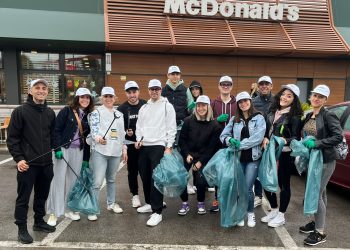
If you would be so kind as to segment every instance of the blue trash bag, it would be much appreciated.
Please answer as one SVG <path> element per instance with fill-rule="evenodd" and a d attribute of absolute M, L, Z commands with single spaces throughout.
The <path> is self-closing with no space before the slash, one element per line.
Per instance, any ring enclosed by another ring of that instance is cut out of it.
<path fill-rule="evenodd" d="M 154 181 L 154 186 L 164 195 L 168 197 L 177 197 L 181 195 L 185 189 L 189 178 L 189 174 L 183 164 L 183 160 L 180 154 L 175 150 L 174 150 L 172 154 L 165 154 L 163 158 L 162 158 L 157 166 L 153 171 L 152 177 Z"/>
<path fill-rule="evenodd" d="M 241 221 L 243 220 L 246 214 L 248 206 L 248 195 L 246 183 L 243 171 L 239 159 L 239 152 L 235 151 L 231 148 L 226 148 L 218 151 L 206 165 L 203 170 L 203 174 L 209 185 L 214 185 L 218 186 L 218 195 L 221 217 L 221 227 L 229 227 L 237 225 Z"/>
<path fill-rule="evenodd" d="M 258 173 L 258 177 L 261 183 L 262 187 L 266 190 L 270 192 L 276 193 L 278 190 L 277 164 L 277 160 L 281 154 L 284 144 L 284 140 L 280 137 L 272 135 L 269 142 L 264 151 L 262 157 L 259 167 Z"/>
<path fill-rule="evenodd" d="M 76 181 L 73 187 L 68 196 L 67 201 L 67 205 L 70 210 L 75 212 L 79 212 L 83 213 L 87 215 L 92 214 L 99 214 L 100 212 L 99 202 L 98 201 L 96 195 L 93 190 L 93 176 L 91 168 L 81 168 L 80 177 Z"/>
<path fill-rule="evenodd" d="M 308 167 L 309 161 L 309 149 L 304 146 L 303 143 L 303 142 L 307 140 L 307 138 L 304 138 L 304 139 L 300 141 L 296 140 L 295 139 L 291 141 L 290 146 L 291 150 L 292 148 L 291 156 L 296 157 L 295 164 L 297 170 L 300 176 Z"/>
<path fill-rule="evenodd" d="M 320 188 L 323 168 L 323 159 L 322 150 L 312 149 L 310 154 L 310 158 L 308 166 L 307 180 L 304 201 L 304 215 L 312 215 L 316 213 L 318 209 L 318 204 L 320 192 Z"/>

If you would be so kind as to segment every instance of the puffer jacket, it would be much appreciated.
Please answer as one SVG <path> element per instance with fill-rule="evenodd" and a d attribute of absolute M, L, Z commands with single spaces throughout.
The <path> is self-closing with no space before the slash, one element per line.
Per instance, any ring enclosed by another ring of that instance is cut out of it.
<path fill-rule="evenodd" d="M 342 134 L 342 129 L 338 118 L 332 111 L 326 110 L 323 106 L 319 113 L 316 117 L 316 126 L 317 132 L 316 139 L 315 143 L 316 149 L 321 149 L 323 156 L 323 162 L 326 163 L 330 162 L 336 159 L 336 155 L 335 148 L 336 145 L 342 142 L 343 135 Z M 307 121 L 311 118 L 312 112 L 307 115 L 303 122 L 302 127 L 304 126 Z"/>
<path fill-rule="evenodd" d="M 8 129 L 8 134 L 7 145 L 10 153 L 16 162 L 23 160 L 29 161 L 35 159 L 29 165 L 44 166 L 52 165 L 52 155 L 51 151 L 53 147 L 53 139 L 55 123 L 55 114 L 53 110 L 47 106 L 47 103 L 39 104 L 34 103 L 32 96 L 28 94 L 27 102 L 17 108 L 12 112 L 11 119 Z"/>

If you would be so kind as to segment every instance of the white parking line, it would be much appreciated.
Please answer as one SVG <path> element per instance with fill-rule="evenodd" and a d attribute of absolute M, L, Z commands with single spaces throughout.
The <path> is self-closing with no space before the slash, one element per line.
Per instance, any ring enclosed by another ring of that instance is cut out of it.
<path fill-rule="evenodd" d="M 60 235 L 71 223 L 72 221 L 71 219 L 65 218 L 64 220 L 59 223 L 56 227 L 56 231 L 52 233 L 50 233 L 38 244 L 44 246 L 51 245 Z"/>
<path fill-rule="evenodd" d="M 6 159 L 2 161 L 0 161 L 0 165 L 1 165 L 10 161 L 14 159 L 12 157 L 7 159 Z"/>

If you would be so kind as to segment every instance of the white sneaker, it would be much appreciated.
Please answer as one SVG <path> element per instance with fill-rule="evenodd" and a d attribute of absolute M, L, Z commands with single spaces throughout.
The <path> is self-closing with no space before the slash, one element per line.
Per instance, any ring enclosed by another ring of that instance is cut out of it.
<path fill-rule="evenodd" d="M 196 192 L 193 187 L 192 185 L 188 184 L 187 187 L 187 193 L 191 195 L 196 193 Z"/>
<path fill-rule="evenodd" d="M 274 227 L 274 228 L 284 225 L 285 223 L 284 213 L 278 212 L 277 216 L 268 222 L 268 226 L 270 227 Z"/>
<path fill-rule="evenodd" d="M 70 211 L 70 212 L 65 213 L 65 217 L 69 218 L 74 221 L 76 221 L 80 220 L 80 217 L 79 213 Z"/>
<path fill-rule="evenodd" d="M 254 227 L 256 226 L 255 215 L 254 213 L 248 213 L 248 221 L 247 223 L 248 227 Z"/>
<path fill-rule="evenodd" d="M 139 197 L 139 195 L 134 195 L 132 198 L 132 207 L 134 208 L 141 207 L 141 203 Z"/>
<path fill-rule="evenodd" d="M 265 216 L 261 218 L 261 222 L 266 223 L 270 222 L 273 219 L 278 215 L 278 209 L 272 209 L 271 212 L 270 212 Z"/>
<path fill-rule="evenodd" d="M 138 208 L 137 207 L 137 212 L 140 213 L 152 213 L 152 209 L 150 204 L 146 204 L 142 206 Z"/>
<path fill-rule="evenodd" d="M 245 224 L 244 220 L 241 220 L 238 224 L 237 222 L 237 226 L 242 227 L 245 225 Z"/>
<path fill-rule="evenodd" d="M 87 217 L 89 221 L 96 221 L 97 220 L 97 216 L 94 214 L 90 214 L 92 215 L 88 215 L 88 217 Z"/>
<path fill-rule="evenodd" d="M 209 187 L 208 190 L 210 192 L 215 192 L 215 187 Z"/>
<path fill-rule="evenodd" d="M 57 216 L 56 218 L 55 214 L 50 214 L 49 218 L 47 222 L 48 225 L 52 226 L 56 226 L 57 222 Z"/>
<path fill-rule="evenodd" d="M 113 209 L 113 212 L 118 214 L 123 212 L 123 210 L 117 203 L 113 203 L 113 204 L 107 206 L 107 210 L 112 211 Z"/>
<path fill-rule="evenodd" d="M 258 197 L 260 196 L 255 196 L 254 201 L 254 208 L 262 205 L 262 198 Z"/>
<path fill-rule="evenodd" d="M 147 222 L 146 224 L 149 226 L 155 226 L 159 224 L 162 220 L 162 216 L 161 214 L 153 213 L 150 217 L 150 218 Z"/>

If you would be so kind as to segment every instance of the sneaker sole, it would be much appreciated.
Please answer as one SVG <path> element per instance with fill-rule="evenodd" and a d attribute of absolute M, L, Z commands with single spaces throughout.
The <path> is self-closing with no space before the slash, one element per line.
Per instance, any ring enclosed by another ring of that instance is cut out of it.
<path fill-rule="evenodd" d="M 197 214 L 201 215 L 205 215 L 206 214 L 206 210 L 205 212 L 201 212 L 197 211 Z"/>
<path fill-rule="evenodd" d="M 308 230 L 310 231 L 304 230 L 299 229 L 299 231 L 300 233 L 309 234 L 313 232 L 315 231 L 313 230 Z"/>
<path fill-rule="evenodd" d="M 214 209 L 216 210 L 210 210 L 211 213 L 215 213 L 219 212 L 219 209 Z"/>
<path fill-rule="evenodd" d="M 316 243 L 308 243 L 304 241 L 305 246 L 306 245 L 315 246 L 322 243 L 326 242 L 326 239 L 324 239 Z"/>
<path fill-rule="evenodd" d="M 18 237 L 18 241 L 22 244 L 29 244 L 33 243 L 33 239 L 32 241 L 24 241 L 19 238 L 21 237 Z"/>
<path fill-rule="evenodd" d="M 57 230 L 50 230 L 39 227 L 33 226 L 33 231 L 38 231 L 48 233 L 52 233 L 56 231 Z"/>
<path fill-rule="evenodd" d="M 285 222 L 277 224 L 269 224 L 271 225 L 268 224 L 269 227 L 276 228 L 280 226 L 286 225 L 285 224 Z"/>

